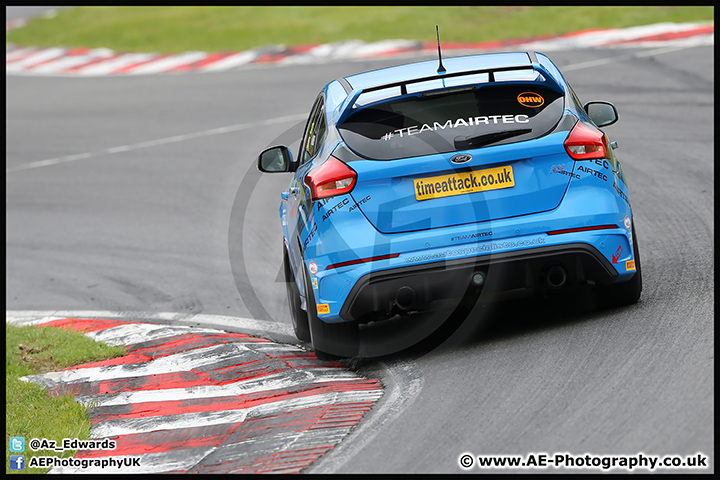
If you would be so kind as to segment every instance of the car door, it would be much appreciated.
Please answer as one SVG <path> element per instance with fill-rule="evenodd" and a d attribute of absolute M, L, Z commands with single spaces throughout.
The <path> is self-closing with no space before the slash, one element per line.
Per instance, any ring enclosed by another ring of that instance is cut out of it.
<path fill-rule="evenodd" d="M 297 157 L 299 164 L 288 190 L 288 210 L 289 214 L 288 225 L 289 244 L 290 255 L 296 279 L 304 279 L 303 249 L 303 241 L 311 232 L 311 228 L 308 224 L 312 207 L 307 187 L 304 183 L 305 176 L 322 149 L 322 144 L 325 138 L 327 129 L 324 107 L 325 103 L 322 92 L 317 98 L 310 113 L 299 148 Z M 304 291 L 299 284 L 299 290 L 304 297 Z"/>

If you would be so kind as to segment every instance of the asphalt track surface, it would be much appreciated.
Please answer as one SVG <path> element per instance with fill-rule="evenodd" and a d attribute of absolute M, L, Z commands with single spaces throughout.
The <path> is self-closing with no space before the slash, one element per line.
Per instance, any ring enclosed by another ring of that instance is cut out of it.
<path fill-rule="evenodd" d="M 669 47 L 650 50 L 626 48 L 551 52 L 582 100 L 611 100 L 620 111 L 620 122 L 606 130 L 620 145 L 618 152 L 629 182 L 643 269 L 644 289 L 640 303 L 624 309 L 596 311 L 591 298 L 576 297 L 478 307 L 445 342 L 377 359 L 350 361 L 359 373 L 383 380 L 392 401 L 370 411 L 350 436 L 308 470 L 317 473 L 450 473 L 494 471 L 459 467 L 460 455 L 555 453 L 606 455 L 709 455 L 709 472 L 714 472 L 714 89 L 714 47 Z M 258 66 L 224 73 L 126 77 L 80 78 L 6 77 L 6 309 L 172 313 L 179 323 L 203 314 L 243 317 L 273 322 L 285 331 L 290 324 L 281 275 L 281 232 L 278 216 L 279 194 L 290 180 L 286 175 L 258 176 L 254 165 L 257 152 L 281 139 L 289 144 L 322 85 L 337 77 L 406 61 L 393 59 L 300 66 Z M 549 474 L 553 468 L 512 470 Z"/>

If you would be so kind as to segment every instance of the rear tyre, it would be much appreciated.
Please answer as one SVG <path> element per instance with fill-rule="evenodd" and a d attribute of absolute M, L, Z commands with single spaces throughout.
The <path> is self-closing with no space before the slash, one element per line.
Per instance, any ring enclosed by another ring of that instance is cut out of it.
<path fill-rule="evenodd" d="M 283 268 L 287 294 L 288 302 L 294 330 L 296 337 L 301 341 L 309 343 L 311 339 L 307 314 L 301 307 L 299 292 L 295 279 L 292 267 L 289 260 L 287 250 L 283 245 Z"/>
<path fill-rule="evenodd" d="M 633 224 L 632 230 L 633 246 L 633 252 L 636 270 L 635 274 L 629 281 L 599 288 L 599 302 L 602 307 L 616 307 L 630 305 L 638 302 L 642 291 L 642 276 L 638 240 Z"/>
<path fill-rule="evenodd" d="M 327 323 L 319 319 L 317 313 L 316 301 L 308 272 L 304 268 L 307 314 L 312 345 L 317 358 L 321 360 L 335 360 L 357 356 L 359 352 L 359 334 L 357 322 Z"/>

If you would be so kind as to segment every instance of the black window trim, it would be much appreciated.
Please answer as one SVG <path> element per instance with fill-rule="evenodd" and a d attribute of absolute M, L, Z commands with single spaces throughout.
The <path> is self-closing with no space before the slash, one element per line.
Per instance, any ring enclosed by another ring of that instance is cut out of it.
<path fill-rule="evenodd" d="M 298 157 L 299 165 L 301 166 L 306 164 L 313 160 L 319 153 L 320 149 L 316 150 L 312 156 L 305 160 L 304 161 L 305 147 L 308 138 L 309 128 L 313 119 L 318 118 L 325 124 L 325 133 L 323 134 L 323 138 L 318 139 L 318 144 L 324 141 L 324 137 L 327 133 L 327 121 L 325 117 L 325 99 L 324 92 L 321 92 L 316 98 L 305 126 L 303 136 L 300 143 Z"/>

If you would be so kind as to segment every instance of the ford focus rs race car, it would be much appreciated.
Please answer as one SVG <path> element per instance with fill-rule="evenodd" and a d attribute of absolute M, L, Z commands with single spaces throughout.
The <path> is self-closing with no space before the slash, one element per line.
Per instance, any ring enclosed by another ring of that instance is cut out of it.
<path fill-rule="evenodd" d="M 298 339 L 311 342 L 319 358 L 357 356 L 359 330 L 369 324 L 441 309 L 471 295 L 491 299 L 550 292 L 577 286 L 593 287 L 601 304 L 615 306 L 638 302 L 642 287 L 640 259 L 626 179 L 613 150 L 618 146 L 600 129 L 618 121 L 615 106 L 606 102 L 582 103 L 549 57 L 535 52 L 510 52 L 467 56 L 419 62 L 351 75 L 328 83 L 315 99 L 296 156 L 285 145 L 268 148 L 257 157 L 261 172 L 293 172 L 288 189 L 281 194 L 280 214 L 283 232 L 283 263 L 292 322 Z"/>

